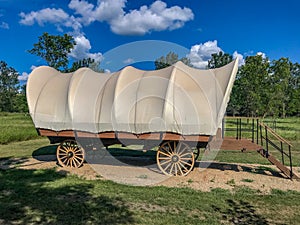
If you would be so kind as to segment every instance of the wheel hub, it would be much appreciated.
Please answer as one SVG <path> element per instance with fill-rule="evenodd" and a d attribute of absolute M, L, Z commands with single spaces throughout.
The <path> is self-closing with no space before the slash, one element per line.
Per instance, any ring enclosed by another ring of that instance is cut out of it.
<path fill-rule="evenodd" d="M 179 157 L 177 155 L 173 155 L 171 159 L 173 163 L 177 163 L 179 161 Z"/>
<path fill-rule="evenodd" d="M 68 158 L 72 158 L 74 154 L 72 153 L 74 152 L 68 152 L 67 155 Z"/>

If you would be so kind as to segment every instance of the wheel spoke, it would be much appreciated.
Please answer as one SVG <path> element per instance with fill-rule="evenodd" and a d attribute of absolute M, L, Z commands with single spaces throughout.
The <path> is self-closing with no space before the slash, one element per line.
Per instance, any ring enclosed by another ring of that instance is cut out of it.
<path fill-rule="evenodd" d="M 162 160 L 170 160 L 170 157 L 160 157 L 157 159 Z"/>
<path fill-rule="evenodd" d="M 162 146 L 161 149 L 164 150 L 170 155 L 173 153 L 169 151 L 170 150 L 164 147 L 166 146 Z"/>
<path fill-rule="evenodd" d="M 178 153 L 179 155 L 185 152 L 184 150 L 189 148 L 186 146 L 179 152 Z"/>
<path fill-rule="evenodd" d="M 182 176 L 183 174 L 183 172 L 180 165 L 179 166 L 180 162 L 180 160 L 177 165 Z"/>
<path fill-rule="evenodd" d="M 174 167 L 174 163 L 171 163 L 170 174 L 173 175 L 172 172 Z"/>
<path fill-rule="evenodd" d="M 183 153 L 185 154 L 180 155 L 181 157 L 187 155 L 192 155 L 192 153 L 190 152 L 186 152 L 188 153 Z"/>
<path fill-rule="evenodd" d="M 165 161 L 160 163 L 160 165 L 165 165 L 166 163 L 170 163 L 171 161 L 172 160 L 167 160 Z"/>
<path fill-rule="evenodd" d="M 160 151 L 159 150 L 159 154 L 162 154 L 166 156 L 172 156 L 167 154 L 167 153 Z"/>
<path fill-rule="evenodd" d="M 192 167 L 192 164 L 188 163 L 189 162 L 182 161 L 182 163 L 185 163 L 183 164 L 188 165 Z"/>

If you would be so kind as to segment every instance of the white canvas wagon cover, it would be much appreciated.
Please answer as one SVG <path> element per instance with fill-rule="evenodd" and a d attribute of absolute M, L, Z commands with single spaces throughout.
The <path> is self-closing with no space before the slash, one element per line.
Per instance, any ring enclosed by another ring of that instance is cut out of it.
<path fill-rule="evenodd" d="M 36 128 L 48 129 L 53 131 L 74 130 L 98 133 L 114 131 L 115 132 L 127 132 L 135 134 L 154 132 L 170 132 L 185 135 L 215 135 L 224 115 L 238 68 L 238 59 L 223 67 L 215 69 L 203 70 L 192 68 L 180 62 L 161 70 L 145 71 L 128 66 L 117 72 L 111 73 L 97 73 L 87 68 L 82 68 L 72 73 L 64 74 L 50 67 L 42 66 L 33 70 L 29 77 L 27 85 L 27 99 L 30 113 Z"/>

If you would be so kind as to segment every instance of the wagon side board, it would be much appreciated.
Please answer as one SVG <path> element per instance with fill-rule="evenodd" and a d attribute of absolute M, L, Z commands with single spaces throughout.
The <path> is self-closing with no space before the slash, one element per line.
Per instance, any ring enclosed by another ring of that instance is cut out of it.
<path fill-rule="evenodd" d="M 37 131 L 40 136 L 45 136 L 49 138 L 52 143 L 56 143 L 67 138 L 88 138 L 109 139 L 120 140 L 124 139 L 136 141 L 141 140 L 158 140 L 165 141 L 163 140 L 181 141 L 192 142 L 205 143 L 209 142 L 211 136 L 207 135 L 183 135 L 172 133 L 151 133 L 137 134 L 121 132 L 113 132 L 93 133 L 81 131 L 68 130 L 60 131 L 55 131 L 46 129 L 42 129 L 38 128 Z"/>

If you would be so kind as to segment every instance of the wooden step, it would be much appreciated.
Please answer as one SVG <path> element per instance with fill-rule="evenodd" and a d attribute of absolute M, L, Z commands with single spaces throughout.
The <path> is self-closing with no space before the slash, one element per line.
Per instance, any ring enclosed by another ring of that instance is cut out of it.
<path fill-rule="evenodd" d="M 298 180 L 300 179 L 295 173 L 291 172 L 291 170 L 285 166 L 273 156 L 269 153 L 268 153 L 263 149 L 259 149 L 258 152 L 259 153 L 264 157 L 268 159 L 268 161 L 274 165 L 281 171 L 289 178 Z"/>

